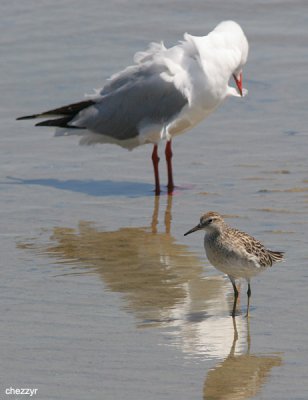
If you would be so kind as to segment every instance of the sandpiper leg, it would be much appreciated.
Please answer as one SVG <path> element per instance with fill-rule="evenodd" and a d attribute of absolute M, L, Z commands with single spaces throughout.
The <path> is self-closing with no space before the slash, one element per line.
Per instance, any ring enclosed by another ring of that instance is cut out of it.
<path fill-rule="evenodd" d="M 247 308 L 246 316 L 248 319 L 249 315 L 250 299 L 251 295 L 251 290 L 250 283 L 248 280 L 248 284 L 247 297 L 248 295 Z"/>
<path fill-rule="evenodd" d="M 173 192 L 174 188 L 173 176 L 172 167 L 172 154 L 173 156 L 171 145 L 171 140 L 170 140 L 166 142 L 165 153 L 167 165 L 168 181 L 168 186 L 167 184 L 168 192 L 169 194 Z"/>
<path fill-rule="evenodd" d="M 160 195 L 160 189 L 159 172 L 158 165 L 160 159 L 158 155 L 158 146 L 156 143 L 153 148 L 152 157 L 153 166 L 154 170 L 155 184 L 155 193 L 156 195 Z"/>
<path fill-rule="evenodd" d="M 232 317 L 234 318 L 235 316 L 237 301 L 239 293 L 238 292 L 235 282 L 234 278 L 229 276 L 229 278 L 232 284 L 234 292 L 234 300 L 232 312 Z"/>

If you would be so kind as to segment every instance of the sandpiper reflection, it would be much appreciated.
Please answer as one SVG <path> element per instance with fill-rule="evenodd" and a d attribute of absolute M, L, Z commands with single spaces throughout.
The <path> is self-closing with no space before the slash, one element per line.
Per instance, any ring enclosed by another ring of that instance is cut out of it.
<path fill-rule="evenodd" d="M 201 259 L 189 250 L 188 246 L 177 243 L 175 239 L 171 234 L 171 223 L 172 195 L 164 198 L 155 197 L 154 208 L 151 221 L 147 227 L 123 227 L 115 231 L 101 231 L 91 222 L 80 221 L 77 229 L 62 227 L 54 228 L 51 238 L 53 244 L 47 248 L 43 249 L 44 253 L 72 266 L 86 268 L 98 274 L 107 289 L 122 294 L 124 307 L 135 314 L 138 320 L 138 325 L 146 325 L 168 323 L 180 319 L 187 321 L 206 318 L 213 313 L 219 312 L 224 313 L 229 307 L 227 296 L 230 290 L 228 283 L 221 277 L 206 277 L 206 269 Z M 161 201 L 166 201 L 166 207 L 162 215 L 158 205 Z M 163 216 L 164 224 L 159 224 L 159 216 Z"/>
<path fill-rule="evenodd" d="M 282 359 L 279 355 L 255 354 L 251 354 L 251 340 L 249 328 L 249 319 L 237 317 L 237 318 L 227 320 L 233 325 L 233 339 L 229 354 L 225 359 L 208 372 L 205 381 L 203 391 L 203 396 L 204 400 L 235 400 L 248 399 L 254 397 L 261 389 L 273 367 L 282 365 Z M 238 331 L 238 324 L 246 324 L 246 330 L 240 330 L 245 333 L 246 337 L 242 338 Z M 240 353 L 238 346 L 239 340 L 242 344 Z M 246 341 L 246 350 L 244 351 L 242 346 Z"/>

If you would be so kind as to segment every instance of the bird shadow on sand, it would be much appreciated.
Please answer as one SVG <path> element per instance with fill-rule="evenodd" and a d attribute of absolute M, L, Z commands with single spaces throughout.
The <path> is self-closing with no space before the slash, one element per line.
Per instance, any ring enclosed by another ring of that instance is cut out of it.
<path fill-rule="evenodd" d="M 86 194 L 91 196 L 102 197 L 116 196 L 131 197 L 138 197 L 155 196 L 154 186 L 151 184 L 140 182 L 127 181 L 97 180 L 79 180 L 75 179 L 65 180 L 61 180 L 52 178 L 32 179 L 25 179 L 9 176 L 7 176 L 8 181 L 4 182 L 0 182 L 0 184 L 31 185 L 35 185 L 55 188 L 56 189 Z M 176 186 L 172 194 L 177 194 L 182 191 L 191 190 L 194 186 L 190 184 L 185 186 Z M 167 187 L 162 187 L 161 195 L 168 195 L 168 191 Z"/>
<path fill-rule="evenodd" d="M 126 181 L 96 180 L 77 180 L 79 179 L 62 180 L 50 178 L 34 179 L 25 179 L 7 176 L 8 181 L 1 183 L 10 184 L 31 185 L 35 185 L 55 188 L 56 189 L 64 190 L 86 194 L 92 196 L 102 197 L 115 196 L 135 197 L 154 196 L 154 189 L 152 184 L 144 183 L 140 182 Z"/>

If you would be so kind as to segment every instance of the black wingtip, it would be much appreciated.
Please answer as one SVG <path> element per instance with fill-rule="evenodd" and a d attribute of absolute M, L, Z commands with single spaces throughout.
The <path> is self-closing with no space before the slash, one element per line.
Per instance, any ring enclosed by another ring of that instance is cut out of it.
<path fill-rule="evenodd" d="M 78 129 L 87 129 L 84 127 L 73 126 L 69 125 L 69 123 L 71 121 L 71 117 L 69 116 L 67 117 L 66 117 L 55 119 L 45 120 L 41 122 L 36 123 L 35 126 L 42 126 L 57 127 L 61 128 Z"/>
<path fill-rule="evenodd" d="M 33 119 L 38 117 L 38 114 L 34 114 L 36 115 L 32 115 L 24 116 L 16 118 L 16 120 L 22 120 Z"/>
<path fill-rule="evenodd" d="M 62 107 L 50 110 L 37 114 L 29 115 L 16 118 L 16 120 L 24 120 L 31 119 L 48 117 L 53 116 L 58 116 L 62 115 L 65 118 L 69 117 L 69 119 L 73 119 L 74 116 L 83 109 L 93 105 L 96 103 L 94 100 L 90 99 L 89 100 L 85 100 L 77 103 L 73 103 Z M 39 123 L 35 125 L 39 126 L 46 126 L 45 122 L 42 123 L 44 124 Z M 47 126 L 54 126 L 49 123 L 49 120 Z M 64 120 L 60 119 L 59 120 L 62 124 Z"/>
<path fill-rule="evenodd" d="M 46 126 L 57 127 L 61 127 L 65 128 L 69 126 L 67 124 L 70 122 L 71 118 L 70 116 L 67 117 L 65 117 L 54 119 L 45 120 L 41 122 L 36 123 L 35 126 Z"/>

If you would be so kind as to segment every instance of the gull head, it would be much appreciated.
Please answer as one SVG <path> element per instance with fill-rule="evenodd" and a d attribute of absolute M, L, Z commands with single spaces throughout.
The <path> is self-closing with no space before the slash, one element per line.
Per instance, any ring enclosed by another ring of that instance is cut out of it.
<path fill-rule="evenodd" d="M 247 94 L 247 90 L 243 88 L 243 66 L 246 64 L 248 56 L 249 46 L 247 39 L 242 29 L 239 24 L 233 21 L 223 21 L 212 31 L 223 38 L 223 44 L 224 52 L 222 55 L 222 60 L 227 70 L 231 72 L 230 77 L 232 75 L 236 84 L 236 88 L 228 86 L 228 95 L 231 96 L 243 97 Z"/>

